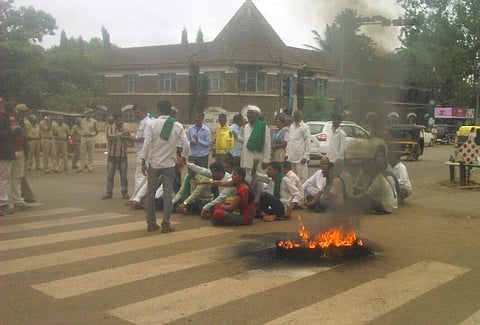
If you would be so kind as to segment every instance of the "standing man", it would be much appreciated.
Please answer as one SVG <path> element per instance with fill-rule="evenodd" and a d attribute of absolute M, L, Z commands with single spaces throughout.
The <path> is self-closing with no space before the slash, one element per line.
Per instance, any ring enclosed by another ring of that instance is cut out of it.
<path fill-rule="evenodd" d="M 10 118 L 5 106 L 5 102 L 3 98 L 0 98 L 0 216 L 12 214 L 13 210 L 8 206 L 9 199 L 8 194 L 10 186 L 10 175 L 13 162 L 16 158 L 13 143 L 15 131 L 11 129 Z"/>
<path fill-rule="evenodd" d="M 233 148 L 228 151 L 231 155 L 233 160 L 233 165 L 236 166 L 240 166 L 240 164 L 243 142 L 243 133 L 242 129 L 243 123 L 243 116 L 240 114 L 238 114 L 233 117 L 232 123 L 230 126 L 230 131 L 233 133 L 234 137 L 234 141 L 235 143 Z"/>
<path fill-rule="evenodd" d="M 107 182 L 106 195 L 103 196 L 103 199 L 111 199 L 113 194 L 113 190 L 115 171 L 117 169 L 119 170 L 121 183 L 121 194 L 123 199 L 129 199 L 128 192 L 128 180 L 127 176 L 128 166 L 127 154 L 128 146 L 128 141 L 130 141 L 130 134 L 128 130 L 123 127 L 123 117 L 119 114 L 114 115 L 114 124 L 108 128 L 107 136 L 108 144 L 107 178 Z"/>
<path fill-rule="evenodd" d="M 28 143 L 27 166 L 27 170 L 31 170 L 35 160 L 35 170 L 41 170 L 40 163 L 40 131 L 38 121 L 35 115 L 31 115 L 30 120 L 31 128 L 26 130 L 26 134 Z"/>
<path fill-rule="evenodd" d="M 270 130 L 264 121 L 260 119 L 260 109 L 255 106 L 249 106 L 247 113 L 247 118 L 248 122 L 244 128 L 244 139 L 241 160 L 241 167 L 245 168 L 246 172 L 247 180 L 251 184 L 254 189 L 256 197 L 256 202 L 258 202 L 259 196 L 263 189 L 263 184 L 259 182 L 252 183 L 251 171 L 254 163 L 254 159 L 258 159 L 260 164 L 264 165 L 270 162 L 271 152 L 271 141 Z"/>
<path fill-rule="evenodd" d="M 234 136 L 232 132 L 227 124 L 227 117 L 225 113 L 220 113 L 218 116 L 218 121 L 220 125 L 216 131 L 216 135 L 214 151 L 215 161 L 221 163 L 224 161 L 228 150 L 234 148 Z"/>
<path fill-rule="evenodd" d="M 83 172 L 84 168 L 88 170 L 88 172 L 92 172 L 93 156 L 94 149 L 95 143 L 95 138 L 98 133 L 97 122 L 96 120 L 92 118 L 92 110 L 88 109 L 84 111 L 85 117 L 81 122 L 81 131 L 82 133 L 80 150 L 81 162 L 80 168 L 78 172 Z M 88 163 L 86 162 L 88 158 Z"/>
<path fill-rule="evenodd" d="M 77 117 L 75 120 L 75 124 L 71 127 L 71 132 L 73 144 L 72 169 L 79 169 L 78 163 L 80 158 L 80 154 L 81 132 L 81 118 Z"/>
<path fill-rule="evenodd" d="M 62 156 L 63 168 L 64 171 L 67 171 L 68 160 L 67 145 L 68 137 L 70 133 L 70 129 L 66 123 L 65 125 L 63 116 L 59 116 L 53 130 L 55 140 L 56 150 L 58 171 L 62 169 L 60 162 L 60 156 Z"/>
<path fill-rule="evenodd" d="M 145 131 L 145 139 L 141 157 L 142 159 L 142 173 L 148 177 L 147 194 L 147 212 L 146 216 L 147 226 L 147 231 L 152 232 L 160 228 L 156 221 L 155 206 L 155 195 L 158 185 L 158 179 L 162 175 L 163 195 L 164 209 L 163 207 L 162 233 L 168 233 L 175 230 L 170 224 L 170 218 L 172 210 L 173 186 L 173 180 L 175 173 L 175 166 L 177 158 L 177 144 L 181 142 L 183 159 L 189 156 L 189 142 L 181 124 L 170 116 L 172 106 L 169 101 L 160 101 L 157 105 L 159 117 L 151 122 Z"/>
<path fill-rule="evenodd" d="M 25 165 L 25 135 L 23 127 L 23 120 L 17 112 L 15 108 L 16 104 L 14 97 L 6 99 L 6 105 L 7 112 L 10 114 L 10 129 L 14 132 L 13 145 L 16 158 L 11 166 L 10 179 L 11 200 L 13 201 L 14 209 L 17 210 L 25 210 L 31 207 L 25 203 L 25 201 L 22 195 L 22 178 L 24 177 Z"/>
<path fill-rule="evenodd" d="M 346 133 L 340 128 L 341 120 L 342 122 L 341 115 L 337 114 L 332 117 L 332 135 L 330 141 L 327 157 L 329 158 L 329 161 L 334 162 L 340 159 L 345 160 L 346 137 Z"/>
<path fill-rule="evenodd" d="M 191 161 L 195 161 L 199 166 L 206 168 L 208 167 L 208 161 L 209 149 L 211 145 L 211 133 L 209 128 L 203 123 L 204 119 L 204 112 L 197 112 L 195 116 L 195 124 L 190 127 L 187 132 L 187 137 L 190 143 L 190 148 L 191 154 L 189 158 Z"/>
<path fill-rule="evenodd" d="M 308 173 L 308 163 L 310 152 L 310 130 L 303 120 L 303 113 L 299 110 L 295 110 L 293 113 L 293 123 L 290 125 L 287 145 L 286 150 L 286 160 L 291 162 L 294 173 L 298 175 L 302 184 L 307 179 Z"/>
<path fill-rule="evenodd" d="M 46 174 L 58 173 L 56 153 L 55 144 L 53 137 L 53 127 L 51 118 L 50 114 L 47 113 L 39 124 L 40 134 L 41 140 L 41 144 L 43 159 L 43 167 Z"/>

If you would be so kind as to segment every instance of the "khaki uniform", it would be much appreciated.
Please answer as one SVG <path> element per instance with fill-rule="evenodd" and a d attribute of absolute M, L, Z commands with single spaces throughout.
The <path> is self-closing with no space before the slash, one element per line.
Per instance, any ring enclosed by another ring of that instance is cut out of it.
<path fill-rule="evenodd" d="M 88 169 L 88 171 L 92 171 L 93 159 L 93 155 L 95 143 L 95 138 L 98 133 L 97 125 L 97 121 L 92 118 L 89 121 L 85 118 L 81 120 L 81 140 L 80 151 L 81 161 L 80 172 L 84 169 Z"/>
<path fill-rule="evenodd" d="M 28 147 L 27 156 L 27 170 L 31 170 L 34 162 L 35 162 L 35 167 L 37 170 L 41 170 L 40 161 L 40 131 L 38 122 L 30 125 L 30 127 L 26 127 L 26 135 L 28 144 L 27 149 Z"/>
<path fill-rule="evenodd" d="M 72 165 L 72 169 L 77 169 L 79 168 L 78 163 L 80 159 L 80 151 L 81 135 L 81 131 L 80 126 L 76 125 L 73 125 L 71 129 L 71 133 L 73 144 L 73 150 Z"/>
<path fill-rule="evenodd" d="M 57 123 L 54 128 L 54 135 L 56 148 L 57 160 L 57 164 L 60 169 L 67 170 L 68 160 L 67 146 L 68 136 L 70 134 L 70 130 L 67 124 L 63 123 Z M 60 156 L 62 156 L 62 163 L 60 163 Z"/>
<path fill-rule="evenodd" d="M 53 136 L 53 128 L 51 120 L 47 120 L 43 119 L 39 124 L 40 133 L 41 141 L 41 145 L 43 157 L 43 166 L 46 173 L 58 172 L 57 163 L 56 151 Z M 49 165 L 51 161 L 51 166 Z"/>

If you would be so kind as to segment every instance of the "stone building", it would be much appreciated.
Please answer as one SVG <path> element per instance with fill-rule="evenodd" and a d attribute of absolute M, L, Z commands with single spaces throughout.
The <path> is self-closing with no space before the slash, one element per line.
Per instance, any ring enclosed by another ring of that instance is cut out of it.
<path fill-rule="evenodd" d="M 110 100 L 109 111 L 118 112 L 121 108 L 135 103 L 144 104 L 154 113 L 158 100 L 169 99 L 179 111 L 179 119 L 186 123 L 191 122 L 195 110 L 211 107 L 222 107 L 228 111 L 239 111 L 246 105 L 256 105 L 262 109 L 270 123 L 275 113 L 283 109 L 301 109 L 317 94 L 321 94 L 333 102 L 341 95 L 348 101 L 347 113 L 359 122 L 367 123 L 372 119 L 406 119 L 406 115 L 413 112 L 420 117 L 427 108 L 428 99 L 426 92 L 405 86 L 399 71 L 392 67 L 373 67 L 365 69 L 368 73 L 357 72 L 355 68 L 346 66 L 342 73 L 319 52 L 287 46 L 273 29 L 251 0 L 246 0 L 213 41 L 199 44 L 181 44 L 128 48 L 114 48 L 105 50 L 104 71 L 104 80 Z M 380 78 L 374 74 L 375 70 L 388 70 L 389 74 Z"/>

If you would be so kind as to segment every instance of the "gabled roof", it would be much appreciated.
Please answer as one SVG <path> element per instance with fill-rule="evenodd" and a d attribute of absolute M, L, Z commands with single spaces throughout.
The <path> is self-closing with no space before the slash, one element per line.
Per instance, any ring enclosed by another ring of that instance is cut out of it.
<path fill-rule="evenodd" d="M 248 62 L 254 64 L 277 64 L 281 62 L 285 64 L 297 65 L 298 63 L 295 58 L 288 50 L 285 44 L 261 13 L 256 7 L 251 0 L 246 0 L 236 13 L 223 29 L 205 50 L 195 56 L 194 62 L 213 62 L 226 61 L 236 63 Z"/>
<path fill-rule="evenodd" d="M 297 69 L 307 62 L 310 66 L 322 70 L 324 66 L 323 55 L 314 51 L 304 50 L 286 46 L 282 40 L 270 25 L 251 0 L 246 0 L 243 4 L 213 41 L 199 44 L 195 43 L 127 48 L 114 48 L 105 50 L 104 62 L 103 66 L 107 70 L 147 69 L 157 67 L 176 67 L 185 66 L 191 63 L 219 65 L 247 65 L 282 66 Z"/>

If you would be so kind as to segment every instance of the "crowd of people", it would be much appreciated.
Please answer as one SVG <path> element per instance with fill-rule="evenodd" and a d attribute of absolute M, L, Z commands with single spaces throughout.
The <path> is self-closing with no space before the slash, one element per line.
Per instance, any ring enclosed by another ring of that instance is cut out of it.
<path fill-rule="evenodd" d="M 406 168 L 397 156 L 387 159 L 378 159 L 363 166 L 362 170 L 353 177 L 344 166 L 346 135 L 340 127 L 341 117 L 337 115 L 333 117 L 333 135 L 330 141 L 329 153 L 320 160 L 320 169 L 308 177 L 310 130 L 303 120 L 302 110 L 293 111 L 291 123 L 283 116 L 276 117 L 276 129 L 272 134 L 258 107 L 249 105 L 245 119 L 241 114 L 235 115 L 229 127 L 225 113 L 218 116 L 219 125 L 212 141 L 212 132 L 205 123 L 203 114 L 199 111 L 195 117 L 195 124 L 186 129 L 175 119 L 176 113 L 170 102 L 161 100 L 157 106 L 159 116 L 155 119 L 149 119 L 144 108 L 136 106 L 135 111 L 140 122 L 136 136 L 124 135 L 125 141 L 134 141 L 137 148 L 137 168 L 141 168 L 142 174 L 136 172 L 136 187 L 134 192 L 143 194 L 130 198 L 129 203 L 132 209 L 146 209 L 148 231 L 170 232 L 174 230 L 170 222 L 171 214 L 196 215 L 217 225 L 250 225 L 256 217 L 267 222 L 289 219 L 295 209 L 307 209 L 318 212 L 339 212 L 349 209 L 354 209 L 368 213 L 383 214 L 392 213 L 412 191 Z M 160 226 L 157 222 L 155 210 L 163 210 L 163 217 Z M 181 173 L 185 167 L 187 171 L 182 179 Z"/>
<path fill-rule="evenodd" d="M 382 214 L 391 213 L 413 192 L 406 168 L 398 156 L 390 156 L 388 160 L 380 159 L 368 163 L 353 177 L 344 165 L 346 136 L 340 125 L 342 117 L 335 115 L 332 119 L 332 134 L 327 155 L 321 158 L 319 169 L 309 176 L 308 167 L 310 152 L 310 130 L 303 120 L 302 111 L 294 110 L 290 121 L 284 116 L 276 116 L 276 130 L 271 132 L 258 107 L 249 106 L 245 117 L 240 114 L 234 115 L 230 126 L 224 113 L 218 116 L 218 126 L 213 140 L 211 131 L 205 123 L 203 112 L 197 112 L 194 124 L 186 129 L 177 119 L 178 110 L 168 101 L 160 101 L 157 105 L 158 118 L 150 118 L 146 106 L 136 105 L 133 109 L 139 125 L 134 136 L 124 126 L 122 115 L 114 115 L 105 128 L 107 143 L 107 179 L 104 200 L 112 198 L 116 170 L 120 175 L 120 195 L 132 209 L 146 209 L 147 231 L 170 232 L 174 230 L 170 223 L 171 214 L 198 215 L 216 225 L 249 225 L 257 218 L 267 222 L 289 219 L 295 209 L 308 209 L 312 211 L 340 213 L 348 209 L 356 209 L 368 213 Z M 47 113 L 39 124 L 33 116 L 29 118 L 16 111 L 14 99 L 2 99 L 0 110 L 1 143 L 0 150 L 0 212 L 7 215 L 16 210 L 25 210 L 30 207 L 26 201 L 34 201 L 23 170 L 41 170 L 39 153 L 41 145 L 44 173 L 57 173 L 68 170 L 66 140 L 70 135 L 75 143 L 71 168 L 81 172 L 92 172 L 94 139 L 98 132 L 97 121 L 92 118 L 92 111 L 86 109 L 84 119 L 77 119 L 71 130 L 60 116 L 54 124 Z M 136 153 L 135 186 L 132 196 L 128 195 L 128 147 L 133 145 Z M 156 210 L 164 211 L 161 225 L 157 224 Z"/>

